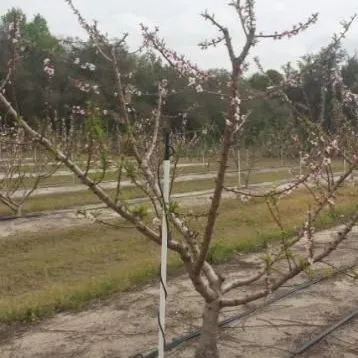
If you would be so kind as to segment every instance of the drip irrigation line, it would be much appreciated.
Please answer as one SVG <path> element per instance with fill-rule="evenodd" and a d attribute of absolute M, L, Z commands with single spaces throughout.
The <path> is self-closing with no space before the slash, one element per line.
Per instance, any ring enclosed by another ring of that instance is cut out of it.
<path fill-rule="evenodd" d="M 19 219 L 30 219 L 44 217 L 49 216 L 54 214 L 53 212 L 51 212 L 46 213 L 32 213 L 24 214 L 20 216 L 0 216 L 0 222 L 5 221 L 11 221 Z"/>
<path fill-rule="evenodd" d="M 241 313 L 231 316 L 223 320 L 219 321 L 218 326 L 221 328 L 226 326 L 231 323 L 250 316 L 251 315 L 260 311 L 268 306 L 281 300 L 289 297 L 301 291 L 302 290 L 328 279 L 354 267 L 357 265 L 357 260 L 354 264 L 348 265 L 334 271 L 332 275 L 328 277 L 326 276 L 321 276 L 317 278 L 303 283 L 296 286 L 291 290 L 271 298 L 266 301 L 262 304 L 256 307 L 254 307 Z M 167 352 L 179 346 L 200 336 L 200 329 L 199 329 L 192 332 L 187 335 L 175 338 L 165 346 Z M 158 352 L 156 349 L 146 354 L 142 353 L 136 354 L 130 358 L 158 358 Z M 358 315 L 358 312 L 355 314 Z"/>
<path fill-rule="evenodd" d="M 76 207 L 65 209 L 56 210 L 40 212 L 35 212 L 24 214 L 21 216 L 0 216 L 0 222 L 5 221 L 11 221 L 19 219 L 27 219 L 43 217 L 47 217 L 53 215 L 66 213 L 70 213 L 83 209 L 87 206 L 85 205 L 82 207 Z M 195 197 L 205 196 L 212 193 L 212 189 L 208 190 L 203 190 L 198 192 L 193 192 L 175 193 L 172 195 L 175 197 L 184 197 L 191 196 L 195 193 Z M 149 199 L 144 197 L 140 198 L 129 199 L 131 203 L 138 203 L 148 201 Z M 94 207 L 93 210 L 107 209 L 108 205 L 99 205 Z M 258 187 L 266 183 L 265 182 L 261 183 L 250 184 L 249 188 L 253 188 Z M 288 182 L 285 180 L 278 180 L 280 181 L 275 181 L 269 182 L 276 184 L 283 184 Z M 48 188 L 47 186 L 40 188 Z M 88 208 L 88 210 L 92 210 L 92 208 Z"/>
<path fill-rule="evenodd" d="M 358 309 L 357 307 L 354 311 L 350 312 L 341 318 L 339 321 L 332 325 L 328 328 L 312 339 L 308 341 L 301 346 L 295 351 L 291 357 L 293 358 L 305 352 L 311 348 L 325 338 L 336 330 L 340 328 L 356 317 L 358 316 Z"/>
<path fill-rule="evenodd" d="M 75 207 L 73 208 L 65 209 L 49 211 L 37 212 L 32 212 L 23 214 L 20 216 L 0 216 L 0 222 L 5 221 L 14 221 L 20 219 L 29 219 L 45 217 L 51 216 L 59 214 L 74 213 L 77 211 L 83 210 L 84 208 L 85 207 L 78 208 L 80 207 Z M 88 210 L 96 210 L 108 208 L 107 207 L 106 205 L 100 205 L 93 208 L 88 208 Z"/>

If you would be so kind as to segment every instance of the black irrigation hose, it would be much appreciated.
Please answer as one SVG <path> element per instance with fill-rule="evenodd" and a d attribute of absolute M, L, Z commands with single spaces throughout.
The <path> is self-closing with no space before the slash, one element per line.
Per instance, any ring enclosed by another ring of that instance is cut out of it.
<path fill-rule="evenodd" d="M 15 216 L 17 215 L 11 216 L 0 216 L 0 222 L 3 221 L 14 221 L 18 219 L 30 219 L 37 218 L 46 217 L 58 214 L 71 213 L 75 212 L 76 210 L 80 210 L 80 208 L 71 208 L 69 209 L 65 209 L 49 211 L 39 212 L 32 212 L 25 214 L 20 215 L 22 216 Z M 108 207 L 104 205 L 102 206 L 96 207 L 96 209 L 100 209 Z"/>
<path fill-rule="evenodd" d="M 302 290 L 320 282 L 331 277 L 323 276 L 317 278 L 298 285 L 293 289 L 287 292 L 281 294 L 268 300 L 258 307 L 254 307 L 244 312 L 234 315 L 223 320 L 219 322 L 219 328 L 229 324 L 233 322 L 249 316 L 254 313 L 258 312 L 273 303 L 277 302 L 294 294 Z M 182 344 L 200 336 L 200 329 L 186 335 L 178 338 L 174 338 L 171 342 L 166 345 L 166 351 L 169 351 L 181 345 Z M 156 349 L 146 354 L 137 354 L 131 357 L 133 358 L 154 358 L 158 357 L 158 352 Z M 333 276 L 337 275 L 356 266 L 357 262 L 348 266 L 335 270 L 332 275 Z"/>
<path fill-rule="evenodd" d="M 29 214 L 24 214 L 20 216 L 0 216 L 0 222 L 3 221 L 10 221 L 18 219 L 35 218 L 48 216 L 54 213 L 27 213 Z"/>
<path fill-rule="evenodd" d="M 30 219 L 49 216 L 66 212 L 71 212 L 75 210 L 76 209 L 64 209 L 66 210 L 62 210 L 43 212 L 37 212 L 25 214 L 19 217 L 20 216 L 0 216 L 0 222 L 5 221 L 12 221 L 18 219 Z M 42 186 L 41 189 L 54 188 L 58 187 L 62 187 L 60 184 L 60 186 L 56 184 L 51 184 L 46 186 Z M 236 172 L 235 170 L 229 171 L 231 170 L 227 170 L 228 173 L 232 172 Z M 108 206 L 102 206 L 98 208 L 105 208 Z M 245 170 L 241 170 L 241 172 L 249 170 L 247 169 L 243 169 Z M 201 173 L 198 174 L 208 174 L 205 172 Z M 132 199 L 135 200 L 139 200 L 143 198 L 139 198 L 137 199 Z M 254 184 L 251 186 L 256 186 L 259 184 Z M 111 182 L 113 181 L 107 181 L 103 183 Z M 192 175 L 194 175 L 199 173 L 195 173 Z M 256 170 L 260 170 L 258 169 L 253 169 Z"/>
<path fill-rule="evenodd" d="M 329 335 L 333 332 L 347 323 L 357 316 L 358 316 L 358 308 L 353 311 L 349 313 L 342 318 L 337 322 L 328 328 L 312 339 L 305 343 L 297 349 L 291 357 L 295 357 L 303 353 L 318 343 Z"/>

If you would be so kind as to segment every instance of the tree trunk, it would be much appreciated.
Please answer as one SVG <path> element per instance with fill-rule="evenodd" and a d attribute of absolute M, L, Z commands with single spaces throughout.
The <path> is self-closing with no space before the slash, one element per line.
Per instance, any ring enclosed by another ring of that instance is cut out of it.
<path fill-rule="evenodd" d="M 203 320 L 201 331 L 200 339 L 195 354 L 195 358 L 219 358 L 219 354 L 217 346 L 218 322 L 220 310 L 219 302 L 215 301 L 214 302 L 206 304 L 204 309 Z"/>
<path fill-rule="evenodd" d="M 22 217 L 23 207 L 23 206 L 24 205 L 20 204 L 17 209 L 16 211 L 16 215 L 18 218 Z"/>

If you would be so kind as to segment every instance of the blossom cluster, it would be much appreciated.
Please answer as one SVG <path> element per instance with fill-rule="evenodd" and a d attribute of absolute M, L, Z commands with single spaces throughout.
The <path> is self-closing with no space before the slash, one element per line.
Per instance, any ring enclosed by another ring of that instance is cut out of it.
<path fill-rule="evenodd" d="M 285 30 L 281 32 L 274 32 L 274 34 L 268 35 L 261 33 L 256 37 L 260 38 L 272 38 L 275 40 L 280 40 L 284 38 L 290 38 L 297 35 L 302 32 L 306 30 L 312 25 L 316 23 L 318 19 L 318 13 L 314 13 L 308 18 L 306 22 L 295 25 L 289 30 Z"/>
<path fill-rule="evenodd" d="M 357 116 L 358 118 L 358 94 L 354 93 L 348 89 L 347 89 L 343 91 L 343 104 L 353 109 L 355 116 Z"/>
<path fill-rule="evenodd" d="M 223 36 L 219 36 L 215 38 L 213 38 L 210 40 L 205 40 L 201 42 L 198 44 L 201 49 L 204 50 L 208 49 L 210 47 L 215 47 L 222 42 L 223 42 L 224 38 Z"/>
<path fill-rule="evenodd" d="M 21 36 L 20 30 L 18 24 L 18 22 L 10 22 L 8 29 L 9 35 L 8 34 L 8 39 L 12 41 L 12 43 L 17 44 Z"/>
<path fill-rule="evenodd" d="M 86 115 L 86 110 L 82 108 L 79 106 L 72 106 L 72 114 L 75 114 L 84 115 L 82 116 Z"/>
<path fill-rule="evenodd" d="M 99 87 L 97 84 L 90 84 L 90 83 L 79 80 L 73 80 L 72 82 L 74 86 L 75 87 L 79 89 L 80 91 L 88 93 L 92 91 L 92 92 L 96 94 L 100 94 Z"/>
<path fill-rule="evenodd" d="M 159 38 L 158 35 L 159 30 L 157 27 L 151 32 L 148 27 L 141 24 L 142 35 L 144 40 L 144 46 L 148 48 L 153 48 L 157 50 L 174 69 L 178 72 L 179 76 L 183 77 L 190 78 L 190 84 L 196 86 L 205 81 L 211 76 L 211 73 L 200 70 L 197 65 L 193 64 L 189 61 L 182 55 L 180 55 L 175 51 L 168 49 L 164 40 Z M 198 87 L 198 88 L 200 92 L 200 87 Z"/>
<path fill-rule="evenodd" d="M 87 62 L 83 63 L 81 63 L 80 57 L 79 59 L 78 57 L 74 59 L 73 63 L 76 65 L 80 66 L 80 68 L 85 70 L 94 71 L 96 70 L 96 65 L 92 63 Z"/>
<path fill-rule="evenodd" d="M 84 116 L 88 114 L 88 111 L 87 111 L 83 108 L 79 106 L 77 106 L 73 105 L 71 110 L 72 114 L 76 114 Z M 107 114 L 109 113 L 107 109 L 101 109 L 100 107 L 96 107 L 95 109 L 97 112 L 97 114 L 109 115 Z"/>
<path fill-rule="evenodd" d="M 49 58 L 45 58 L 43 62 L 43 70 L 46 75 L 48 78 L 52 78 L 54 76 L 55 72 L 55 71 L 54 67 Z"/>
<path fill-rule="evenodd" d="M 195 77 L 191 76 L 188 79 L 189 83 L 188 81 L 188 87 L 194 87 L 196 92 L 198 93 L 202 93 L 204 90 L 201 84 L 199 83 L 197 83 L 197 79 Z"/>
<path fill-rule="evenodd" d="M 72 11 L 77 18 L 81 26 L 88 34 L 90 38 L 93 42 L 97 44 L 97 43 L 106 44 L 107 40 L 106 36 L 102 35 L 98 29 L 97 27 L 97 23 L 95 22 L 91 25 L 88 24 L 88 23 L 74 5 L 72 0 L 65 0 L 65 1 L 69 6 Z"/>
<path fill-rule="evenodd" d="M 240 115 L 241 111 L 240 109 L 241 101 L 240 97 L 239 96 L 238 91 L 236 91 L 235 96 L 232 98 L 231 103 L 232 112 L 232 116 L 231 118 L 227 118 L 225 121 L 226 126 L 229 127 L 233 128 L 233 131 L 236 132 L 239 130 L 240 124 L 242 121 L 244 117 Z"/>
<path fill-rule="evenodd" d="M 314 241 L 313 237 L 315 230 L 310 224 L 307 220 L 304 225 L 302 238 L 302 242 L 304 246 L 307 251 L 308 257 L 308 261 L 311 265 L 313 262 L 313 257 Z"/>

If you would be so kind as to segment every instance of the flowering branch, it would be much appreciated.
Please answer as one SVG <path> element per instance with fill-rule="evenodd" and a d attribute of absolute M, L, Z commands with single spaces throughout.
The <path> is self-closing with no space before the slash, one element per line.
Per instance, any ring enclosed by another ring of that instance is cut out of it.
<path fill-rule="evenodd" d="M 206 10 L 203 14 L 202 12 L 202 17 L 206 20 L 210 21 L 213 25 L 219 29 L 223 36 L 220 41 L 225 40 L 226 47 L 227 47 L 230 59 L 232 63 L 234 63 L 236 58 L 233 47 L 230 35 L 228 29 L 220 24 L 215 20 L 215 18 L 214 14 L 210 15 Z"/>
<path fill-rule="evenodd" d="M 302 32 L 306 30 L 312 25 L 316 23 L 318 19 L 318 13 L 314 13 L 303 23 L 299 23 L 298 25 L 294 25 L 291 30 L 287 30 L 279 32 L 275 32 L 274 34 L 264 34 L 261 32 L 257 35 L 254 37 L 259 38 L 271 38 L 275 40 L 280 40 L 284 38 L 290 38 L 297 35 Z"/>

